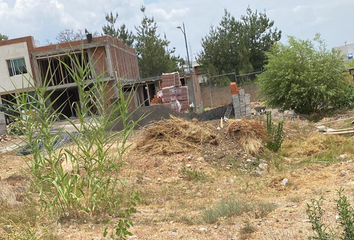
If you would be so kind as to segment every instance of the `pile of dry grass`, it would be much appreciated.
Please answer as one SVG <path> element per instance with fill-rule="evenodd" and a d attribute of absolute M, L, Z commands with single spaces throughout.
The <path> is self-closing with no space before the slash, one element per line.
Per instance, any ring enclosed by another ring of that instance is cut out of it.
<path fill-rule="evenodd" d="M 182 153 L 201 150 L 201 146 L 204 144 L 210 144 L 217 145 L 218 143 L 216 136 L 210 129 L 204 125 L 200 125 L 196 123 L 187 121 L 183 119 L 171 116 L 171 118 L 166 120 L 162 120 L 146 128 L 142 134 L 142 139 L 137 142 L 137 151 L 144 151 L 149 154 L 157 154 L 170 155 L 178 153 Z"/>
<path fill-rule="evenodd" d="M 236 143 L 240 145 L 246 153 L 254 155 L 261 151 L 263 147 L 263 143 L 266 138 L 264 128 L 262 124 L 259 120 L 242 120 L 240 121 L 233 121 L 228 124 L 227 129 L 228 134 L 235 139 Z"/>

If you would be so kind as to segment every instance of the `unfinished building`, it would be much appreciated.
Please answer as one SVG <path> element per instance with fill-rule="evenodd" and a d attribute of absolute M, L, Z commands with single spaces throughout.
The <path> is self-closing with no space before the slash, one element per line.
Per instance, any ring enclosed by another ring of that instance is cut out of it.
<path fill-rule="evenodd" d="M 95 77 L 99 76 L 101 81 L 105 81 L 107 89 L 105 97 L 113 99 L 119 97 L 116 90 L 118 80 L 122 83 L 127 93 L 133 92 L 133 100 L 130 107 L 136 107 L 142 104 L 149 105 L 149 97 L 155 93 L 158 86 L 157 79 L 140 79 L 137 56 L 134 49 L 126 45 L 121 41 L 108 36 L 94 37 L 88 35 L 87 39 L 38 47 L 31 36 L 3 41 L 0 42 L 0 90 L 0 101 L 10 103 L 16 104 L 16 99 L 13 97 L 25 91 L 32 95 L 33 88 L 33 84 L 48 84 L 48 91 L 55 91 L 50 100 L 58 98 L 56 102 L 53 106 L 54 110 L 60 109 L 61 113 L 69 117 L 75 117 L 76 113 L 73 107 L 75 102 L 80 104 L 80 98 L 77 85 L 65 66 L 69 66 L 75 72 L 77 67 L 75 64 L 74 59 L 88 69 L 88 74 L 85 75 L 85 82 L 92 81 Z M 0 124 L 2 123 L 0 115 Z"/>

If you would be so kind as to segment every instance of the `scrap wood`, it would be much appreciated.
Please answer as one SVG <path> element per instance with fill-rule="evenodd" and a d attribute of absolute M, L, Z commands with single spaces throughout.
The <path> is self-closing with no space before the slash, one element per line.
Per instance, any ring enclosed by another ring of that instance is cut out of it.
<path fill-rule="evenodd" d="M 329 135 L 334 135 L 345 134 L 349 134 L 354 133 L 354 129 L 350 130 L 348 130 L 340 131 L 341 130 L 329 131 L 325 132 L 324 134 Z"/>
<path fill-rule="evenodd" d="M 351 117 L 347 118 L 339 119 L 335 120 L 322 123 L 321 124 L 325 125 L 330 123 L 341 122 L 339 121 L 344 121 L 352 119 L 354 119 L 354 117 Z M 354 124 L 354 120 L 350 123 Z"/>
<path fill-rule="evenodd" d="M 187 121 L 177 117 L 171 116 L 171 118 L 162 120 L 144 129 L 141 140 L 138 141 L 136 150 L 140 152 L 144 151 L 148 154 L 153 154 L 170 155 L 174 154 L 193 151 L 201 149 L 203 144 L 210 144 L 217 145 L 218 141 L 215 134 L 206 125 Z"/>
<path fill-rule="evenodd" d="M 347 134 L 354 133 L 354 127 L 349 128 L 337 129 L 327 128 L 324 126 L 317 126 L 317 128 L 319 131 L 324 133 L 325 134 L 333 135 L 336 134 Z"/>

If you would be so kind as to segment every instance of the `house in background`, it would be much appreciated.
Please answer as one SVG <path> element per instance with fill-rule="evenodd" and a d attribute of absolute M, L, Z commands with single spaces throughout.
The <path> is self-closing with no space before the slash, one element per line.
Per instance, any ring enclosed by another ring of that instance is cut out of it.
<path fill-rule="evenodd" d="M 353 59 L 354 49 L 354 43 L 350 44 L 348 44 L 346 43 L 345 45 L 336 47 L 333 49 L 340 50 L 343 56 L 345 62 L 349 61 Z"/>
<path fill-rule="evenodd" d="M 36 46 L 34 40 L 31 36 L 3 41 L 0 42 L 0 103 L 12 103 L 16 104 L 14 96 L 18 95 L 25 91 L 32 95 L 33 90 L 31 86 L 34 84 L 43 84 L 47 70 L 52 78 L 49 84 L 49 91 L 56 91 L 50 99 L 53 100 L 60 95 L 57 104 L 53 105 L 54 110 L 58 108 L 64 103 L 64 107 L 61 107 L 61 112 L 68 117 L 75 117 L 76 115 L 72 102 L 80 103 L 80 98 L 76 84 L 64 66 L 65 63 L 75 69 L 72 59 L 77 57 L 84 65 L 89 64 L 90 73 L 85 81 L 91 81 L 98 74 L 103 76 L 102 80 L 107 82 L 107 87 L 106 98 L 118 98 L 117 81 L 121 81 L 126 91 L 133 91 L 134 96 L 131 105 L 132 108 L 148 102 L 148 96 L 154 93 L 158 87 L 157 79 L 140 79 L 137 56 L 134 49 L 126 45 L 121 41 L 108 36 L 94 37 L 87 35 L 87 39 L 45 46 Z M 3 130 L 5 124 L 4 115 L 0 112 L 0 126 Z M 0 134 L 4 132 L 0 130 Z"/>

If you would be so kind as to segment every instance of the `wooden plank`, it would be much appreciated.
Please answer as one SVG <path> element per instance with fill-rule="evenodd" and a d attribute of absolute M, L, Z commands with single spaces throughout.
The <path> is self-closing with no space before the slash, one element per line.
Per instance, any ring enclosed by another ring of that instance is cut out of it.
<path fill-rule="evenodd" d="M 354 130 L 350 130 L 346 131 L 338 131 L 332 132 L 334 131 L 331 132 L 327 132 L 323 134 L 332 135 L 336 135 L 345 134 L 349 134 L 354 133 Z"/>

